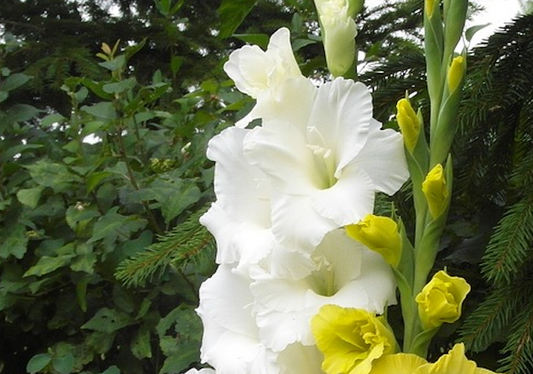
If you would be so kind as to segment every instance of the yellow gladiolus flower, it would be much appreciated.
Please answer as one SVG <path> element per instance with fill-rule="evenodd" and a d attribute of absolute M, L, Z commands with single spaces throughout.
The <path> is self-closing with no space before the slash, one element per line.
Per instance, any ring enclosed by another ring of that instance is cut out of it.
<path fill-rule="evenodd" d="M 397 121 L 403 136 L 405 145 L 409 152 L 412 152 L 417 143 L 419 137 L 421 125 L 418 117 L 416 113 L 412 107 L 408 99 L 403 98 L 398 101 L 397 106 Z"/>
<path fill-rule="evenodd" d="M 398 230 L 398 226 L 396 222 L 390 218 L 368 214 L 363 220 L 356 224 L 346 226 L 346 232 L 348 236 L 360 242 L 370 249 L 382 255 L 386 262 L 393 267 L 397 266 L 401 256 L 402 250 L 402 241 Z"/>
<path fill-rule="evenodd" d="M 435 363 L 429 363 L 424 359 L 416 355 L 402 353 L 383 356 L 374 363 L 370 374 L 496 374 L 489 370 L 477 367 L 476 363 L 467 359 L 464 353 L 465 349 L 463 344 L 460 343 L 455 345 L 449 353 L 441 356 Z"/>
<path fill-rule="evenodd" d="M 419 367 L 428 363 L 426 360 L 415 354 L 403 353 L 386 355 L 377 360 L 373 365 L 370 374 L 414 374 Z"/>
<path fill-rule="evenodd" d="M 375 315 L 365 310 L 341 307 L 336 305 L 324 305 L 311 320 L 311 327 L 317 346 L 324 356 L 322 368 L 327 374 L 369 374 L 372 367 L 372 362 L 385 354 L 392 353 L 395 348 L 395 341 L 393 333 L 386 327 L 384 317 Z"/>
<path fill-rule="evenodd" d="M 425 180 L 422 184 L 422 190 L 426 198 L 430 212 L 433 218 L 437 218 L 439 216 L 445 211 L 447 202 L 448 191 L 444 174 L 444 170 L 441 164 L 437 164 L 427 175 Z"/>
<path fill-rule="evenodd" d="M 471 288 L 464 278 L 450 276 L 444 271 L 439 271 L 433 277 L 430 282 L 426 284 L 422 290 L 416 297 L 416 301 L 418 305 L 419 316 L 425 329 L 431 329 L 440 326 L 443 322 L 452 323 L 458 320 L 461 315 L 462 304 Z"/>
<path fill-rule="evenodd" d="M 448 88 L 450 93 L 454 92 L 458 87 L 462 80 L 465 74 L 466 66 L 466 59 L 462 56 L 458 56 L 453 59 L 448 71 L 447 78 Z"/>
<path fill-rule="evenodd" d="M 477 364 L 473 361 L 467 359 L 465 355 L 465 349 L 464 344 L 460 343 L 455 345 L 449 353 L 441 356 L 435 363 L 423 365 L 413 373 L 416 374 L 482 374 L 496 374 L 489 370 L 477 367 Z"/>

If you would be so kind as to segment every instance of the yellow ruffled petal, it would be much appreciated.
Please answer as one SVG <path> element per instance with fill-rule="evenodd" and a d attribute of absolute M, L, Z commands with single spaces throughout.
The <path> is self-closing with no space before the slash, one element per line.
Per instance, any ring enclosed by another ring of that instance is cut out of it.
<path fill-rule="evenodd" d="M 427 361 L 419 356 L 414 354 L 400 353 L 398 354 L 386 355 L 377 360 L 373 365 L 370 374 L 413 374 L 417 368 L 427 363 Z"/>

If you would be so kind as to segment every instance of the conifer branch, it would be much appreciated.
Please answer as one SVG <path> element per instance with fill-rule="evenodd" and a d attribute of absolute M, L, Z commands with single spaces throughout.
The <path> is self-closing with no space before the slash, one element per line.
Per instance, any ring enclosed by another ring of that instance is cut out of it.
<path fill-rule="evenodd" d="M 200 216 L 204 214 L 208 207 L 204 207 L 194 213 L 185 221 L 171 231 L 164 235 L 158 236 L 159 241 L 151 245 L 144 251 L 131 258 L 124 261 L 118 266 L 115 276 L 127 286 L 137 286 L 144 285 L 148 280 L 152 281 L 157 273 L 162 274 L 166 268 L 172 265 L 179 269 L 181 269 L 200 255 L 206 247 L 212 243 L 212 235 L 199 222 Z"/>

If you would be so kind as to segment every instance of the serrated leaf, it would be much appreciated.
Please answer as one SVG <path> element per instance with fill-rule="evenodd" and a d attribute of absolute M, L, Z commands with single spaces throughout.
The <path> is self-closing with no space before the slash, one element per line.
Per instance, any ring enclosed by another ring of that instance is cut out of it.
<path fill-rule="evenodd" d="M 39 187 L 35 187 L 35 188 L 26 189 L 22 189 L 17 192 L 17 198 L 19 202 L 31 208 L 35 208 L 37 206 L 43 189 Z"/>
<path fill-rule="evenodd" d="M 42 370 L 43 369 L 51 362 L 52 358 L 48 353 L 41 353 L 43 354 L 38 354 L 32 357 L 27 364 L 26 369 L 27 372 L 31 374 L 36 373 Z"/>
<path fill-rule="evenodd" d="M 71 183 L 78 182 L 80 178 L 70 172 L 65 165 L 51 162 L 46 160 L 41 160 L 34 164 L 27 166 L 34 181 L 42 187 L 51 187 L 56 192 L 61 192 L 70 188 Z"/>
<path fill-rule="evenodd" d="M 26 234 L 26 230 L 25 226 L 21 224 L 16 223 L 11 225 L 0 231 L 0 259 L 6 259 L 10 256 L 13 256 L 18 259 L 22 259 L 27 250 L 28 238 Z"/>
<path fill-rule="evenodd" d="M 124 216 L 117 213 L 119 207 L 114 207 L 97 221 L 94 227 L 92 236 L 88 241 L 89 244 L 105 238 L 113 242 L 118 235 L 119 235 L 125 239 L 130 237 L 129 236 L 133 233 L 145 227 L 147 221 L 136 216 Z"/>
<path fill-rule="evenodd" d="M 131 350 L 134 356 L 139 359 L 148 358 L 152 358 L 152 353 L 150 341 L 150 330 L 146 325 L 142 325 L 138 332 L 134 337 L 131 343 Z"/>
<path fill-rule="evenodd" d="M 175 349 L 171 349 L 168 353 L 173 352 L 167 356 L 159 373 L 159 374 L 176 373 L 182 372 L 189 367 L 194 363 L 199 361 L 199 344 L 195 342 L 188 342 L 181 344 L 177 345 Z M 162 351 L 164 345 L 170 342 L 162 343 Z"/>
<path fill-rule="evenodd" d="M 40 258 L 36 265 L 31 267 L 25 272 L 23 276 L 26 277 L 34 275 L 39 277 L 50 273 L 56 270 L 69 264 L 73 256 L 71 255 L 63 255 L 61 256 L 44 256 Z"/>
<path fill-rule="evenodd" d="M 131 317 L 126 314 L 116 310 L 107 308 L 102 308 L 87 322 L 80 327 L 83 329 L 91 330 L 108 333 L 112 333 L 121 329 L 134 323 L 134 321 Z"/>
<path fill-rule="evenodd" d="M 201 193 L 198 187 L 192 182 L 180 179 L 177 179 L 172 181 L 164 180 L 156 180 L 150 187 L 150 191 L 153 195 L 153 198 L 161 204 L 161 211 L 167 224 L 181 213 L 188 207 L 197 202 L 201 198 Z"/>

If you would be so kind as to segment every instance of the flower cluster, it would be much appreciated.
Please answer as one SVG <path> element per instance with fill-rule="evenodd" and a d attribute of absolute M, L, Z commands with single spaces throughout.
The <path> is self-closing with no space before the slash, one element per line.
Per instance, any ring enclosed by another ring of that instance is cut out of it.
<path fill-rule="evenodd" d="M 256 105 L 244 119 L 213 138 L 208 145 L 207 157 L 215 163 L 215 201 L 200 221 L 216 238 L 218 270 L 201 286 L 198 312 L 205 326 L 200 357 L 219 374 L 269 373 L 322 373 L 323 358 L 312 323 L 313 317 L 337 307 L 348 308 L 374 315 L 383 313 L 387 305 L 395 303 L 396 284 L 391 269 L 382 256 L 347 236 L 344 227 L 358 222 L 373 212 L 375 193 L 381 192 L 391 195 L 399 189 L 408 177 L 402 136 L 394 130 L 381 128 L 381 124 L 372 117 L 371 92 L 362 84 L 341 77 L 317 87 L 302 75 L 291 49 L 289 30 L 282 28 L 272 35 L 266 52 L 255 46 L 246 46 L 232 53 L 224 69 L 240 91 L 256 99 Z M 383 325 L 373 317 L 367 324 L 362 316 L 358 328 L 366 339 L 374 339 L 372 356 L 393 350 L 391 339 L 383 340 Z M 261 125 L 249 130 L 248 125 L 255 118 L 261 119 Z M 360 359 L 367 365 L 372 360 Z"/>

